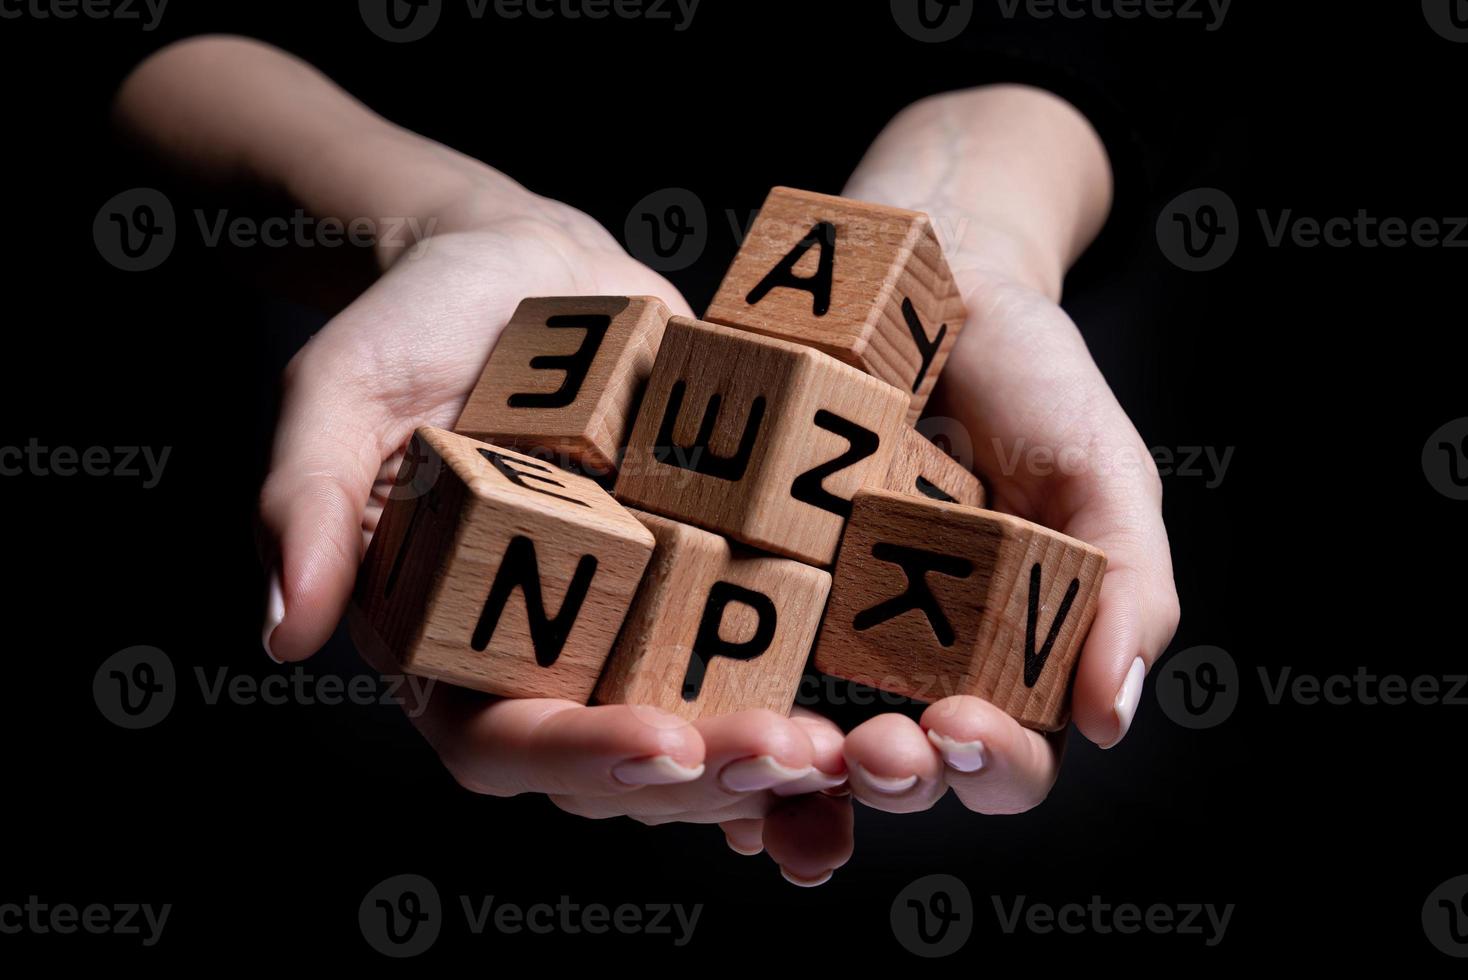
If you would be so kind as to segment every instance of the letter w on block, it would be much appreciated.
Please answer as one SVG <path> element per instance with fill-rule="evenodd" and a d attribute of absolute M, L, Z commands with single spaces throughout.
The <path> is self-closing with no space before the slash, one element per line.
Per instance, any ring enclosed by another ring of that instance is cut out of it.
<path fill-rule="evenodd" d="M 615 489 L 619 499 L 636 507 L 723 534 L 744 544 L 818 566 L 831 563 L 856 490 L 886 481 L 907 409 L 906 393 L 808 346 L 675 316 L 670 318 Z"/>

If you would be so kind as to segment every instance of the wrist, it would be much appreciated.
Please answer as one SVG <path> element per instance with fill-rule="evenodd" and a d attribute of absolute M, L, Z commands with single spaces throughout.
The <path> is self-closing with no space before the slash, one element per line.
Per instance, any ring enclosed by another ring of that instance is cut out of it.
<path fill-rule="evenodd" d="M 1080 113 L 1051 93 L 1023 86 L 1001 85 L 949 93 L 925 99 L 900 112 L 883 130 L 847 183 L 844 195 L 929 213 L 952 269 L 962 285 L 966 279 L 1011 280 L 1058 300 L 1064 272 L 1098 233 L 1110 207 L 1111 170 L 1100 138 Z"/>

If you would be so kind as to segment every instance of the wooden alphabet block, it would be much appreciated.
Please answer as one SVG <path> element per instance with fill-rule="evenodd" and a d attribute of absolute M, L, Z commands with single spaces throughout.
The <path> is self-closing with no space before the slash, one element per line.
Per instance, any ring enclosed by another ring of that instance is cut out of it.
<path fill-rule="evenodd" d="M 965 308 L 927 214 L 781 187 L 772 189 L 705 315 L 705 319 L 813 346 L 902 389 L 910 398 L 908 422 L 916 421 L 965 321 Z"/>
<path fill-rule="evenodd" d="M 636 405 L 655 358 L 670 311 L 660 300 L 650 297 L 579 296 L 524 299 L 502 333 L 455 427 L 457 433 L 524 452 L 540 451 L 562 465 L 576 465 L 592 476 L 612 474 L 635 417 Z"/>
<path fill-rule="evenodd" d="M 981 509 L 878 490 L 857 493 L 835 574 L 832 597 L 816 650 L 815 666 L 823 672 L 929 702 L 954 694 L 971 694 L 991 701 L 1028 727 L 1053 731 L 1065 725 L 1071 677 L 1094 612 L 1107 558 L 1094 547 L 1021 519 Z"/>
<path fill-rule="evenodd" d="M 830 573 L 795 561 L 745 551 L 719 535 L 676 521 L 637 511 L 637 516 L 658 542 L 642 584 L 595 694 L 598 702 L 652 705 L 690 719 L 763 707 L 785 715 L 792 706 L 830 588 Z"/>
<path fill-rule="evenodd" d="M 520 454 L 435 428 L 418 429 L 360 570 L 355 600 L 367 623 L 406 671 L 508 697 L 553 697 L 585 702 L 590 696 L 652 552 L 653 535 L 594 482 Z"/>
<path fill-rule="evenodd" d="M 985 504 L 985 492 L 980 480 L 916 429 L 906 428 L 901 432 L 883 487 L 894 492 L 922 495 L 929 498 L 979 507 Z"/>
<path fill-rule="evenodd" d="M 809 347 L 675 316 L 669 322 L 616 485 L 616 496 L 627 504 L 724 534 L 743 543 L 813 564 L 829 565 L 833 560 L 853 494 L 859 487 L 880 485 L 887 471 L 908 404 L 903 392 Z"/>

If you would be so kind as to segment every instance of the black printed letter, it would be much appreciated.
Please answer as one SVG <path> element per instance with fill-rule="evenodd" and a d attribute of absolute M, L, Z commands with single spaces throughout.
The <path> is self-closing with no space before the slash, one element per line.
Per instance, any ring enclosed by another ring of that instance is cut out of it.
<path fill-rule="evenodd" d="M 545 611 L 535 548 L 529 537 L 516 536 L 511 541 L 501 562 L 470 643 L 474 651 L 483 651 L 492 638 L 509 597 L 517 587 L 522 589 L 536 662 L 543 667 L 552 666 L 557 660 L 586 597 L 598 563 L 594 555 L 581 556 L 555 619 L 548 618 Z"/>
<path fill-rule="evenodd" d="M 532 486 L 524 481 L 533 480 L 564 489 L 565 485 L 550 477 L 537 475 L 527 470 L 535 470 L 546 473 L 554 472 L 551 468 L 527 459 L 512 459 L 492 450 L 482 448 L 477 451 L 494 466 L 498 472 L 517 486 L 558 499 L 583 506 L 590 507 L 588 503 L 571 497 L 553 493 L 540 487 Z"/>
<path fill-rule="evenodd" d="M 671 390 L 658 435 L 652 448 L 655 459 L 659 462 L 712 477 L 733 482 L 742 479 L 751 458 L 765 411 L 765 398 L 761 396 L 754 398 L 739 445 L 734 455 L 726 457 L 715 456 L 709 449 L 709 441 L 719 417 L 722 396 L 716 393 L 710 397 L 694 442 L 686 448 L 686 459 L 680 458 L 683 454 L 674 452 L 675 446 L 673 433 L 683 405 L 686 386 L 682 380 L 675 382 Z"/>
<path fill-rule="evenodd" d="M 940 325 L 936 334 L 932 340 L 928 340 L 911 300 L 904 297 L 901 308 L 905 321 L 921 356 L 921 363 L 912 387 L 913 393 L 918 390 L 946 334 L 947 328 L 946 324 Z"/>
<path fill-rule="evenodd" d="M 743 661 L 751 660 L 765 652 L 773 640 L 777 623 L 776 607 L 768 596 L 721 580 L 711 587 L 702 615 L 682 688 L 682 699 L 690 702 L 698 699 L 709 660 L 718 656 Z M 725 609 L 733 601 L 749 606 L 758 615 L 758 625 L 753 637 L 741 643 L 730 643 L 719 637 L 719 631 Z"/>
<path fill-rule="evenodd" d="M 835 226 L 829 222 L 821 222 L 814 226 L 809 234 L 796 245 L 747 295 L 746 304 L 756 305 L 766 297 L 773 288 L 782 287 L 808 291 L 812 296 L 812 316 L 823 317 L 829 310 L 832 290 L 836 236 Z M 808 250 L 815 246 L 821 247 L 817 270 L 811 277 L 797 277 L 793 270 Z"/>
<path fill-rule="evenodd" d="M 1072 579 L 1053 620 L 1042 648 L 1036 653 L 1035 648 L 1039 611 L 1039 593 L 1041 582 L 1041 564 L 1035 563 L 1031 568 L 1026 631 L 1026 644 L 1024 652 L 1024 682 L 1027 687 L 1033 687 L 1045 665 L 1060 630 L 1079 589 L 1079 579 Z"/>
<path fill-rule="evenodd" d="M 877 559 L 901 566 L 907 579 L 907 591 L 860 612 L 854 617 L 853 626 L 857 631 L 864 631 L 914 609 L 922 611 L 927 618 L 939 643 L 945 647 L 951 646 L 956 638 L 953 629 L 929 588 L 925 576 L 931 571 L 961 579 L 969 577 L 974 567 L 968 560 L 914 548 L 878 542 L 873 546 L 872 554 Z"/>
<path fill-rule="evenodd" d="M 828 476 L 851 466 L 875 453 L 881 444 L 878 434 L 823 409 L 815 413 L 814 424 L 847 440 L 849 447 L 846 452 L 798 476 L 792 483 L 791 496 L 795 499 L 845 518 L 850 518 L 852 502 L 838 497 L 824 489 L 823 482 Z"/>
<path fill-rule="evenodd" d="M 552 329 L 582 329 L 587 332 L 576 352 L 566 355 L 539 355 L 530 359 L 530 368 L 540 370 L 563 370 L 565 375 L 561 386 L 553 392 L 539 393 L 516 393 L 509 396 L 507 403 L 510 408 L 561 408 L 573 403 L 603 342 L 612 320 L 611 316 L 594 314 L 582 315 L 567 314 L 549 317 L 545 325 Z"/>

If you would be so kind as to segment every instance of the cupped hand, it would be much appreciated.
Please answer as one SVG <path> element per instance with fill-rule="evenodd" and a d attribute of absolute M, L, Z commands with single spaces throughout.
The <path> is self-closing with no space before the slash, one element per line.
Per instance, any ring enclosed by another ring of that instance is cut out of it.
<path fill-rule="evenodd" d="M 347 606 L 362 555 L 390 491 L 405 444 L 419 425 L 452 426 L 505 322 L 526 295 L 658 295 L 678 314 L 692 313 L 668 281 L 629 257 L 600 225 L 569 207 L 529 196 L 483 221 L 472 204 L 441 215 L 437 232 L 396 257 L 382 277 L 312 339 L 289 364 L 269 475 L 261 495 L 261 517 L 273 555 L 264 643 L 274 660 L 297 661 L 312 655 L 332 633 Z M 677 820 L 724 824 L 730 845 L 744 854 L 767 849 L 792 881 L 815 884 L 850 857 L 852 840 L 850 800 L 834 794 L 845 781 L 841 732 L 829 722 L 802 711 L 789 718 L 759 710 L 690 724 L 655 709 L 621 705 L 590 707 L 566 701 L 498 699 L 440 684 L 409 712 L 456 779 L 470 790 L 500 796 L 541 792 L 566 811 L 594 818 L 628 815 L 649 825 Z M 355 622 L 352 634 L 366 658 L 381 672 L 397 672 L 393 659 Z"/>
<path fill-rule="evenodd" d="M 1047 294 L 1009 277 L 967 271 L 957 274 L 970 313 L 927 414 L 949 418 L 972 440 L 975 468 L 990 491 L 990 507 L 1040 523 L 1103 549 L 1108 557 L 1096 618 L 1083 648 L 1074 683 L 1073 720 L 1080 733 L 1104 749 L 1116 745 L 1126 734 L 1138 705 L 1145 674 L 1172 639 L 1180 612 L 1161 509 L 1161 483 L 1150 453 L 1099 372 L 1073 322 Z M 1039 804 L 1049 792 L 1057 776 L 1062 738 L 1024 729 L 997 707 L 973 696 L 952 696 L 931 704 L 916 723 L 896 713 L 873 718 L 848 734 L 845 751 L 853 794 L 884 811 L 905 812 L 929 807 L 951 787 L 966 807 L 981 813 L 1017 813 Z"/>

